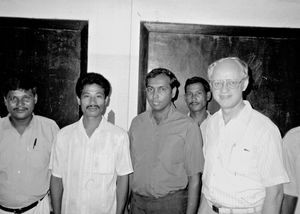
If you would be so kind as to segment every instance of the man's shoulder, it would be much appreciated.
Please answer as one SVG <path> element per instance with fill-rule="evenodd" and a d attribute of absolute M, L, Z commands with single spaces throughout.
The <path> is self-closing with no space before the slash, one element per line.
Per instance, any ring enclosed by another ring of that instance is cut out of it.
<path fill-rule="evenodd" d="M 266 129 L 273 128 L 278 129 L 278 128 L 272 120 L 268 117 L 262 113 L 254 109 L 252 109 L 251 120 L 258 129 Z"/>
<path fill-rule="evenodd" d="M 132 119 L 131 125 L 136 124 L 138 124 L 143 123 L 150 120 L 149 115 L 150 112 L 148 111 L 144 111 L 146 112 L 143 112 L 139 114 Z"/>
<path fill-rule="evenodd" d="M 35 118 L 38 122 L 43 124 L 44 125 L 58 127 L 57 123 L 52 119 L 42 116 L 38 115 L 34 115 Z"/>
<path fill-rule="evenodd" d="M 61 136 L 62 135 L 68 135 L 73 132 L 77 130 L 78 125 L 79 121 L 78 121 L 76 122 L 75 122 L 66 126 L 61 129 L 60 130 L 58 134 Z"/>
<path fill-rule="evenodd" d="M 299 148 L 296 150 L 299 151 L 300 149 L 300 126 L 293 128 L 286 133 L 283 139 L 283 141 L 285 145 L 285 146 L 290 147 L 295 147 Z"/>
<path fill-rule="evenodd" d="M 124 129 L 116 125 L 111 123 L 108 121 L 106 121 L 106 125 L 105 130 L 106 130 L 115 134 L 120 135 L 126 135 L 127 133 Z"/>

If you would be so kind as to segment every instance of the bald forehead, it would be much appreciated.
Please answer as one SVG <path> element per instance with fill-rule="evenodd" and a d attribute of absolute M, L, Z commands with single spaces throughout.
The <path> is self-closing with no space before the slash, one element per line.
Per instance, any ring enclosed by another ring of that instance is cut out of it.
<path fill-rule="evenodd" d="M 236 61 L 228 59 L 226 60 L 225 60 L 221 62 L 220 62 L 215 66 L 214 71 L 221 70 L 221 69 L 228 70 L 237 71 L 242 73 L 243 72 L 242 69 L 241 65 L 239 65 Z"/>

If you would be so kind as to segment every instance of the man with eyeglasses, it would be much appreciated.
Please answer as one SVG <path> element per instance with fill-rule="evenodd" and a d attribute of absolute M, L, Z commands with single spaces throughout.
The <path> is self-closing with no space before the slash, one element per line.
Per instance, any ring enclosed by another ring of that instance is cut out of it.
<path fill-rule="evenodd" d="M 202 139 L 199 128 L 193 120 L 176 109 L 173 103 L 177 97 L 180 84 L 174 74 L 166 68 L 156 68 L 147 74 L 145 81 L 146 91 L 146 96 L 151 109 L 135 117 L 132 122 L 129 133 L 131 144 L 131 154 L 134 171 L 130 179 L 132 193 L 131 206 L 131 214 L 167 214 L 196 213 L 197 211 L 200 193 L 200 173 L 203 167 Z"/>
<path fill-rule="evenodd" d="M 28 74 L 24 74 L 17 77 L 11 77 L 3 83 L 2 94 L 4 98 L 4 102 L 7 108 L 8 116 L 0 119 L 0 214 L 18 213 L 31 214 L 50 214 L 48 195 L 50 180 L 49 162 L 52 144 L 59 129 L 57 125 L 53 120 L 33 114 L 34 107 L 37 102 L 37 88 L 32 79 Z"/>
<path fill-rule="evenodd" d="M 206 132 L 206 140 L 204 143 L 204 151 L 205 163 L 203 177 L 202 198 L 198 214 L 231 213 L 250 213 L 277 214 L 279 213 L 283 192 L 283 184 L 289 181 L 288 177 L 283 164 L 282 153 L 281 136 L 279 131 L 275 124 L 268 118 L 252 108 L 249 102 L 243 99 L 243 93 L 246 89 L 249 81 L 248 72 L 248 65 L 243 61 L 236 57 L 227 57 L 219 60 L 211 64 L 208 69 L 208 77 L 214 99 L 220 105 L 221 109 L 212 116 L 208 122 Z"/>
<path fill-rule="evenodd" d="M 193 77 L 186 80 L 184 88 L 185 90 L 185 101 L 187 105 L 189 110 L 189 114 L 188 114 L 198 125 L 200 127 L 203 140 L 205 140 L 204 138 L 206 130 L 207 119 L 211 116 L 208 110 L 207 109 L 208 103 L 211 99 L 211 93 L 209 83 L 203 78 L 196 76 Z"/>

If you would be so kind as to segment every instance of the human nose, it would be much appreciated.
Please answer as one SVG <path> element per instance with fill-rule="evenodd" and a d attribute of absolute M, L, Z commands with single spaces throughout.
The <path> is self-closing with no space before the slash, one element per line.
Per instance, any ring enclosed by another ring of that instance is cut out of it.
<path fill-rule="evenodd" d="M 228 91 L 229 90 L 228 86 L 227 81 L 223 81 L 225 82 L 222 82 L 221 91 Z"/>
<path fill-rule="evenodd" d="M 16 98 L 16 106 L 24 106 L 25 104 L 25 103 L 24 99 L 20 98 Z"/>
<path fill-rule="evenodd" d="M 154 98 L 158 97 L 160 93 L 159 89 L 153 89 L 153 96 Z"/>
<path fill-rule="evenodd" d="M 90 103 L 95 104 L 93 103 L 98 103 L 96 101 L 96 97 L 92 96 L 90 99 Z"/>

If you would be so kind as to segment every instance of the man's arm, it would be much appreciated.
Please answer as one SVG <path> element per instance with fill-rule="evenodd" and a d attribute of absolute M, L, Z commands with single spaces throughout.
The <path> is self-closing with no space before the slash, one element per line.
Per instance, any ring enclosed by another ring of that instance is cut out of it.
<path fill-rule="evenodd" d="M 128 184 L 129 178 L 128 180 L 128 175 L 123 175 L 125 176 L 118 176 L 117 179 L 117 191 L 116 189 L 117 195 L 117 210 L 116 214 L 123 214 L 125 207 L 126 203 L 127 205 L 128 191 Z"/>
<path fill-rule="evenodd" d="M 265 200 L 263 206 L 262 213 L 265 214 L 279 214 L 280 212 L 281 205 L 283 196 L 283 186 L 284 185 L 280 184 L 278 185 L 277 185 L 269 187 L 266 188 L 266 195 Z"/>
<path fill-rule="evenodd" d="M 297 203 L 297 197 L 285 194 L 284 193 L 283 198 L 281 209 L 281 214 L 294 214 Z"/>
<path fill-rule="evenodd" d="M 188 199 L 187 214 L 195 214 L 197 211 L 199 203 L 200 193 L 200 173 L 198 173 L 196 174 L 188 177 L 189 182 L 188 185 Z"/>
<path fill-rule="evenodd" d="M 56 176 L 51 175 L 50 188 L 50 192 L 52 204 L 54 214 L 61 214 L 61 207 L 62 201 L 63 187 L 62 178 L 54 177 Z"/>

